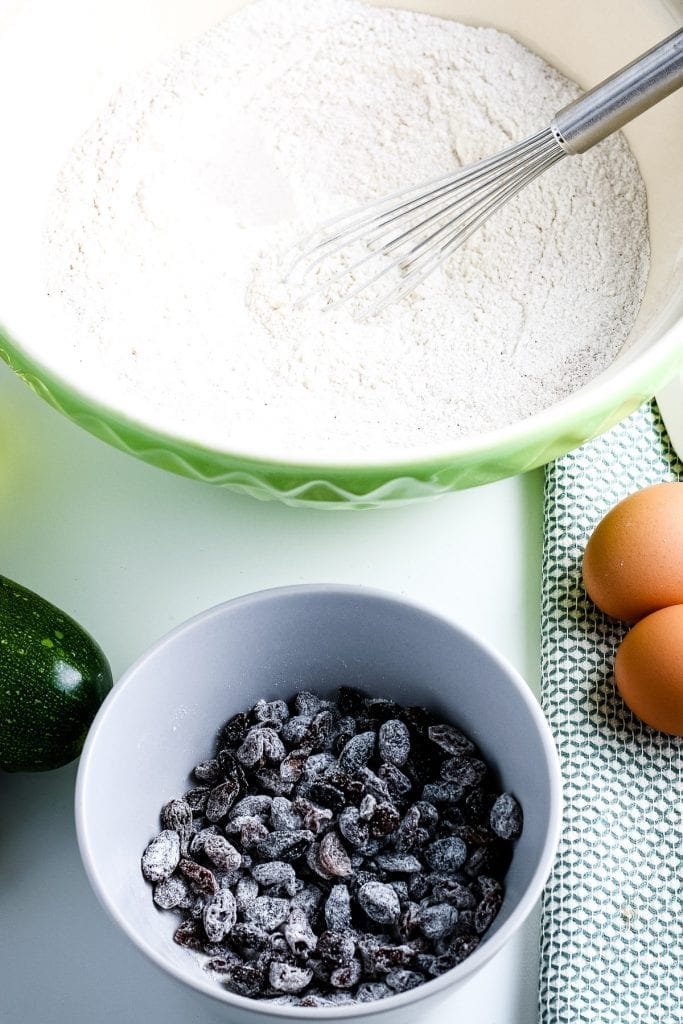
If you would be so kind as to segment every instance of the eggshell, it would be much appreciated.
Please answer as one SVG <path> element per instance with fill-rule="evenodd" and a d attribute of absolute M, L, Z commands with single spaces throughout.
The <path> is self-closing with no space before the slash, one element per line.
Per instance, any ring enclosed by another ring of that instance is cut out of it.
<path fill-rule="evenodd" d="M 669 482 L 654 485 L 634 493 L 615 506 L 600 522 L 589 539 L 584 555 L 582 568 L 584 584 L 589 595 L 596 605 L 610 616 L 629 622 L 634 622 L 656 610 L 671 605 L 683 603 L 683 483 Z"/>
<path fill-rule="evenodd" d="M 614 669 L 616 685 L 625 702 L 638 718 L 654 728 L 678 736 L 683 735 L 683 603 L 661 609 L 640 620 L 625 636 L 616 654 Z"/>

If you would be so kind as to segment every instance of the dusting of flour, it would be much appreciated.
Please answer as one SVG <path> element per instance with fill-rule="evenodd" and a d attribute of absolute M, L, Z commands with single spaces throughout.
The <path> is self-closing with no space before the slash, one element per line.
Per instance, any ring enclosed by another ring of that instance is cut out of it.
<path fill-rule="evenodd" d="M 46 288 L 57 327 L 54 342 L 62 366 L 91 394 L 161 428 L 222 448 L 314 458 L 344 458 L 440 444 L 526 417 L 574 391 L 604 369 L 622 347 L 638 310 L 646 282 L 649 254 L 645 189 L 624 138 L 614 137 L 581 158 L 565 159 L 513 201 L 411 296 L 362 324 L 344 310 L 292 309 L 278 286 L 279 255 L 309 227 L 348 207 L 489 155 L 535 131 L 579 92 L 574 85 L 507 35 L 408 12 L 374 8 L 354 0 L 258 0 L 122 88 L 75 148 L 61 174 L 48 217 L 45 248 Z"/>

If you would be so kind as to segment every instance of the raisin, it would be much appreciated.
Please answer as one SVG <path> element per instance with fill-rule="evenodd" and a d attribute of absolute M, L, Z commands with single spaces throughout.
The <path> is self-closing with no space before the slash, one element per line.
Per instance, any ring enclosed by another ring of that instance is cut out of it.
<path fill-rule="evenodd" d="M 482 875 L 478 880 L 479 887 L 482 893 L 482 898 L 476 908 L 474 915 L 474 929 L 479 934 L 483 934 L 489 927 L 501 908 L 503 897 L 502 887 L 496 880 Z"/>
<path fill-rule="evenodd" d="M 406 725 L 398 719 L 389 719 L 380 726 L 378 734 L 378 747 L 381 760 L 400 767 L 407 762 L 410 751 L 410 738 L 409 731 Z"/>
<path fill-rule="evenodd" d="M 338 822 L 340 831 L 342 835 L 349 843 L 352 847 L 361 847 L 369 838 L 369 825 L 360 820 L 360 813 L 358 809 L 354 807 L 347 807 L 340 813 Z"/>
<path fill-rule="evenodd" d="M 283 898 L 266 896 L 259 896 L 243 912 L 247 922 L 266 932 L 272 932 L 287 920 L 290 907 L 289 900 Z"/>
<path fill-rule="evenodd" d="M 194 950 L 201 950 L 202 946 L 202 940 L 198 921 L 189 919 L 181 923 L 174 933 L 173 938 L 176 943 L 186 948 Z"/>
<path fill-rule="evenodd" d="M 340 931 L 326 930 L 319 936 L 316 952 L 318 957 L 326 964 L 333 967 L 348 964 L 355 955 L 356 944 L 351 934 L 347 931 Z"/>
<path fill-rule="evenodd" d="M 310 831 L 316 835 L 324 831 L 333 819 L 334 816 L 331 810 L 319 807 L 309 801 L 298 798 L 294 801 L 294 806 L 298 812 L 302 815 L 302 824 L 303 828 Z"/>
<path fill-rule="evenodd" d="M 193 818 L 192 811 L 188 803 L 182 799 L 173 799 L 163 806 L 161 814 L 161 821 L 163 829 L 177 831 L 180 840 L 181 850 L 186 851 L 191 832 Z"/>
<path fill-rule="evenodd" d="M 426 829 L 420 826 L 421 815 L 417 806 L 413 805 L 406 813 L 397 830 L 394 840 L 394 845 L 397 852 L 402 853 L 409 853 L 421 848 L 429 841 L 429 834 Z"/>
<path fill-rule="evenodd" d="M 324 776 L 328 771 L 336 769 L 337 763 L 336 759 L 328 752 L 320 752 L 313 754 L 309 754 L 305 767 L 304 774 L 308 779 L 312 780 L 317 777 Z"/>
<path fill-rule="evenodd" d="M 328 929 L 334 931 L 342 931 L 351 928 L 352 922 L 350 892 L 345 884 L 334 884 L 331 889 L 324 906 L 324 917 Z"/>
<path fill-rule="evenodd" d="M 333 718 L 329 710 L 324 709 L 314 715 L 306 734 L 302 742 L 302 746 L 307 746 L 313 751 L 321 751 L 331 745 L 334 723 Z"/>
<path fill-rule="evenodd" d="M 252 867 L 252 874 L 257 883 L 265 887 L 282 886 L 289 896 L 294 896 L 296 889 L 296 874 L 291 864 L 281 861 L 272 861 L 265 863 L 257 864 Z"/>
<path fill-rule="evenodd" d="M 239 879 L 236 885 L 234 894 L 238 911 L 244 914 L 246 907 L 250 905 L 259 894 L 259 884 L 254 878 L 244 877 Z"/>
<path fill-rule="evenodd" d="M 238 963 L 230 967 L 224 974 L 224 985 L 236 994 L 248 997 L 255 997 L 259 995 L 265 980 L 263 973 L 258 967 Z"/>
<path fill-rule="evenodd" d="M 266 790 L 274 795 L 286 796 L 290 796 L 294 787 L 293 783 L 285 781 L 280 774 L 278 767 L 267 767 L 254 771 L 254 778 L 261 789 Z"/>
<path fill-rule="evenodd" d="M 217 974 L 227 974 L 232 967 L 241 962 L 235 954 L 227 950 L 222 950 L 220 954 L 213 957 L 204 964 L 204 969 Z"/>
<path fill-rule="evenodd" d="M 365 1003 L 385 998 L 395 993 L 383 982 L 363 982 L 356 991 L 355 997 L 357 1002 Z"/>
<path fill-rule="evenodd" d="M 279 769 L 282 780 L 288 783 L 297 783 L 303 774 L 305 766 L 309 756 L 306 751 L 300 749 L 292 751 L 283 758 Z"/>
<path fill-rule="evenodd" d="M 362 767 L 367 765 L 375 749 L 376 737 L 374 732 L 364 732 L 353 736 L 344 747 L 339 755 L 339 765 L 342 771 L 354 774 Z"/>
<path fill-rule="evenodd" d="M 459 757 L 448 758 L 442 763 L 440 771 L 441 777 L 444 781 L 457 787 L 460 799 L 468 789 L 482 782 L 487 772 L 486 765 L 479 758 Z"/>
<path fill-rule="evenodd" d="M 284 830 L 271 832 L 256 844 L 256 852 L 261 860 L 278 860 L 293 861 L 300 857 L 311 844 L 314 838 L 312 832 L 300 829 L 298 830 Z"/>
<path fill-rule="evenodd" d="M 180 839 L 176 831 L 169 829 L 165 829 L 150 841 L 141 857 L 141 866 L 143 875 L 148 882 L 159 882 L 169 878 L 174 872 L 180 861 Z"/>
<path fill-rule="evenodd" d="M 523 823 L 523 817 L 520 805 L 510 793 L 502 793 L 495 801 L 491 809 L 489 819 L 492 830 L 502 839 L 509 840 L 518 838 L 522 831 Z"/>
<path fill-rule="evenodd" d="M 230 828 L 239 821 L 240 824 L 239 833 L 241 846 L 246 850 L 258 849 L 259 845 L 267 839 L 270 834 L 267 828 L 260 818 L 253 817 L 247 818 L 236 819 L 234 823 L 230 823 Z"/>
<path fill-rule="evenodd" d="M 400 854 L 380 854 L 375 857 L 375 862 L 380 870 L 397 874 L 407 874 L 422 871 L 422 865 L 419 859 L 411 854 Z"/>
<path fill-rule="evenodd" d="M 377 803 L 376 798 L 370 794 L 365 794 L 361 799 L 358 810 L 359 817 L 364 821 L 369 821 L 373 816 Z"/>
<path fill-rule="evenodd" d="M 376 804 L 375 809 L 369 821 L 369 828 L 371 836 L 375 838 L 386 837 L 395 831 L 399 826 L 401 819 L 398 809 L 392 804 L 386 801 L 382 801 Z"/>
<path fill-rule="evenodd" d="M 312 716 L 300 714 L 288 719 L 281 728 L 280 732 L 280 736 L 283 742 L 291 746 L 298 746 L 308 734 L 312 719 Z"/>
<path fill-rule="evenodd" d="M 441 749 L 451 755 L 455 755 L 471 753 L 476 749 L 472 741 L 453 725 L 442 723 L 428 726 L 427 732 L 429 739 Z"/>
<path fill-rule="evenodd" d="M 478 786 L 469 791 L 464 800 L 464 811 L 467 820 L 475 823 L 488 822 L 489 818 L 490 810 L 495 799 L 495 796 L 482 787 Z"/>
<path fill-rule="evenodd" d="M 216 825 L 210 825 L 193 834 L 192 838 L 189 844 L 189 853 L 191 858 L 197 859 L 204 851 L 205 842 L 209 836 L 218 834 L 218 829 Z"/>
<path fill-rule="evenodd" d="M 248 768 L 252 768 L 263 765 L 265 761 L 264 750 L 264 742 L 263 731 L 258 727 L 252 727 L 247 734 L 236 752 L 236 756 L 242 765 Z"/>
<path fill-rule="evenodd" d="M 207 900 L 204 906 L 202 917 L 205 933 L 210 941 L 216 943 L 221 942 L 225 935 L 230 932 L 237 919 L 237 909 L 235 899 L 232 893 L 226 889 L 222 889 Z"/>
<path fill-rule="evenodd" d="M 357 778 L 344 771 L 336 770 L 330 770 L 325 772 L 323 780 L 326 784 L 333 786 L 341 791 L 348 803 L 359 804 L 364 796 L 364 787 L 362 782 Z"/>
<path fill-rule="evenodd" d="M 314 841 L 308 848 L 306 852 L 306 863 L 311 872 L 320 879 L 331 880 L 336 877 L 324 867 L 320 860 L 320 844 Z"/>
<path fill-rule="evenodd" d="M 464 864 L 467 857 L 467 849 L 465 843 L 457 837 L 453 836 L 437 840 L 429 845 L 423 853 L 430 867 L 437 871 L 456 871 Z"/>
<path fill-rule="evenodd" d="M 442 803 L 453 804 L 458 803 L 462 796 L 463 792 L 457 783 L 451 783 L 442 782 L 438 783 L 429 783 L 424 786 L 422 792 L 422 799 L 433 804 L 438 804 Z"/>
<path fill-rule="evenodd" d="M 261 928 L 245 922 L 238 922 L 231 930 L 229 937 L 229 942 L 232 948 L 242 957 L 253 958 L 263 952 L 268 947 L 268 934 Z"/>
<path fill-rule="evenodd" d="M 368 917 L 379 923 L 393 923 L 400 915 L 400 905 L 398 896 L 392 887 L 377 881 L 369 881 L 360 887 L 357 897 L 358 904 Z"/>
<path fill-rule="evenodd" d="M 318 856 L 321 867 L 331 876 L 348 877 L 352 872 L 349 856 L 338 835 L 335 831 L 330 831 L 325 834 L 320 842 Z"/>
<path fill-rule="evenodd" d="M 420 908 L 419 919 L 419 926 L 423 935 L 432 940 L 442 939 L 452 934 L 456 928 L 458 917 L 458 911 L 448 903 L 442 902 Z"/>
<path fill-rule="evenodd" d="M 346 806 L 346 800 L 342 791 L 327 783 L 316 781 L 311 784 L 309 790 L 309 795 L 310 799 L 317 803 L 327 807 L 335 813 L 339 813 Z"/>
<path fill-rule="evenodd" d="M 404 992 L 416 987 L 421 984 L 426 980 L 423 974 L 403 968 L 399 968 L 388 972 L 386 976 L 386 984 L 396 993 Z"/>
<path fill-rule="evenodd" d="M 248 714 L 240 712 L 231 717 L 222 728 L 221 733 L 221 745 L 236 747 L 243 741 L 249 723 Z"/>
<path fill-rule="evenodd" d="M 413 805 L 419 812 L 420 817 L 419 822 L 421 826 L 428 830 L 436 826 L 439 820 L 439 813 L 436 807 L 431 803 L 424 800 L 420 800 Z"/>
<path fill-rule="evenodd" d="M 271 809 L 270 821 L 272 828 L 276 831 L 292 831 L 301 829 L 302 825 L 302 819 L 295 809 L 292 803 L 288 798 L 281 796 L 277 796 L 273 798 Z"/>
<path fill-rule="evenodd" d="M 428 877 L 423 873 L 417 873 L 408 877 L 408 885 L 409 894 L 412 899 L 420 900 L 427 896 L 430 891 L 430 885 Z"/>
<path fill-rule="evenodd" d="M 209 835 L 204 843 L 203 851 L 205 855 L 212 863 L 216 867 L 220 870 L 228 872 L 233 871 L 240 867 L 242 862 L 242 857 L 238 850 L 226 839 L 222 836 L 217 834 L 215 835 Z"/>
<path fill-rule="evenodd" d="M 323 898 L 323 894 L 321 890 L 317 885 L 312 884 L 308 884 L 292 898 L 291 903 L 292 912 L 298 909 L 310 920 L 314 917 Z"/>
<path fill-rule="evenodd" d="M 185 876 L 195 890 L 206 895 L 212 895 L 218 892 L 219 886 L 215 876 L 212 871 L 207 868 L 188 858 L 182 858 L 179 863 L 178 868 Z"/>
<path fill-rule="evenodd" d="M 438 722 L 437 717 L 426 708 L 419 706 L 408 706 L 401 709 L 398 716 L 406 725 L 416 733 L 420 735 L 426 735 L 430 727 Z"/>
<path fill-rule="evenodd" d="M 188 905 L 189 889 L 187 884 L 182 877 L 174 875 L 167 879 L 160 881 L 154 886 L 153 895 L 153 899 L 156 905 L 163 909 L 167 910 Z"/>
<path fill-rule="evenodd" d="M 362 966 L 358 960 L 353 959 L 348 963 L 334 969 L 330 975 L 330 984 L 336 988 L 344 989 L 348 989 L 357 984 L 361 977 L 362 971 Z"/>
<path fill-rule="evenodd" d="M 272 803 L 272 797 L 264 794 L 258 795 L 249 795 L 243 798 L 232 807 L 230 814 L 231 819 L 240 815 L 267 818 L 270 814 Z"/>
<path fill-rule="evenodd" d="M 323 708 L 324 702 L 319 696 L 309 691 L 301 691 L 294 697 L 294 709 L 298 715 L 306 715 L 312 718 L 316 714 Z"/>
<path fill-rule="evenodd" d="M 343 716 L 337 722 L 335 726 L 333 745 L 332 749 L 338 755 L 347 743 L 357 732 L 357 727 L 355 719 L 351 716 Z"/>
<path fill-rule="evenodd" d="M 373 973 L 380 973 L 384 974 L 393 969 L 400 967 L 411 967 L 416 961 L 416 950 L 408 944 L 401 944 L 381 945 L 368 946 L 364 952 L 364 959 L 369 970 Z"/>
<path fill-rule="evenodd" d="M 202 812 L 206 806 L 211 787 L 205 786 L 193 788 L 185 793 L 183 798 L 193 812 Z"/>
<path fill-rule="evenodd" d="M 308 915 L 300 908 L 291 906 L 288 919 L 284 927 L 284 935 L 287 943 L 292 952 L 298 957 L 307 958 L 316 950 L 318 940 L 311 926 Z"/>
<path fill-rule="evenodd" d="M 260 724 L 268 726 L 278 731 L 289 716 L 289 710 L 286 703 L 282 700 L 266 701 L 261 699 L 252 707 L 252 716 L 254 720 Z"/>
<path fill-rule="evenodd" d="M 390 801 L 391 796 L 386 782 L 368 767 L 362 767 L 358 773 L 358 776 L 363 785 L 364 794 L 369 794 L 379 801 Z"/>
<path fill-rule="evenodd" d="M 193 774 L 198 780 L 213 783 L 218 782 L 221 777 L 221 770 L 219 762 L 215 759 L 210 759 L 196 765 L 193 770 Z"/>
<path fill-rule="evenodd" d="M 466 910 L 474 908 L 476 904 L 476 899 L 468 887 L 446 874 L 435 880 L 432 886 L 432 895 L 439 900 L 444 900 L 450 903 L 458 910 Z"/>
<path fill-rule="evenodd" d="M 286 963 L 274 961 L 270 963 L 268 978 L 271 987 L 277 991 L 288 993 L 299 992 L 309 984 L 313 977 L 313 972 L 307 968 Z"/>
<path fill-rule="evenodd" d="M 437 976 L 456 966 L 468 957 L 477 947 L 480 940 L 478 935 L 457 935 L 449 944 L 447 951 L 442 954 L 435 959 L 433 970 L 434 975 Z"/>
<path fill-rule="evenodd" d="M 239 792 L 239 787 L 237 782 L 232 779 L 226 781 L 215 786 L 210 792 L 206 807 L 205 813 L 208 820 L 214 822 L 218 821 L 226 815 L 232 806 Z"/>

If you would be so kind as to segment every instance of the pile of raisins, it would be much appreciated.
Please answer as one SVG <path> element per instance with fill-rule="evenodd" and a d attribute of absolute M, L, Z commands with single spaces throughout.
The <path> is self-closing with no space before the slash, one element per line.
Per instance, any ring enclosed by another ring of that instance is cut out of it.
<path fill-rule="evenodd" d="M 234 994 L 305 1007 L 372 1001 L 406 991 L 457 965 L 475 949 L 501 907 L 503 896 L 502 880 L 509 865 L 513 842 L 522 832 L 522 810 L 512 794 L 497 792 L 489 770 L 470 738 L 423 707 L 404 707 L 389 699 L 369 697 L 353 687 L 341 687 L 336 703 L 302 691 L 289 702 L 260 700 L 247 712 L 235 714 L 221 730 L 215 757 L 194 766 L 195 787 L 162 807 L 160 832 L 144 850 L 141 865 L 158 907 L 182 914 L 174 941 L 208 956 L 205 966 Z"/>

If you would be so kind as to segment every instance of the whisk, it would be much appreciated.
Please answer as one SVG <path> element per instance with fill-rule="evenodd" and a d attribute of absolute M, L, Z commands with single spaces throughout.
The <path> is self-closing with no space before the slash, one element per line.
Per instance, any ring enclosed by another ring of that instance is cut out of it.
<path fill-rule="evenodd" d="M 439 178 L 394 193 L 325 223 L 296 246 L 287 279 L 295 280 L 299 292 L 296 307 L 316 298 L 323 301 L 323 308 L 330 309 L 359 297 L 357 318 L 371 317 L 410 293 L 476 231 L 492 215 L 532 181 L 568 155 L 580 155 L 683 85 L 683 28 L 679 30 L 558 112 L 549 126 L 500 153 Z"/>

